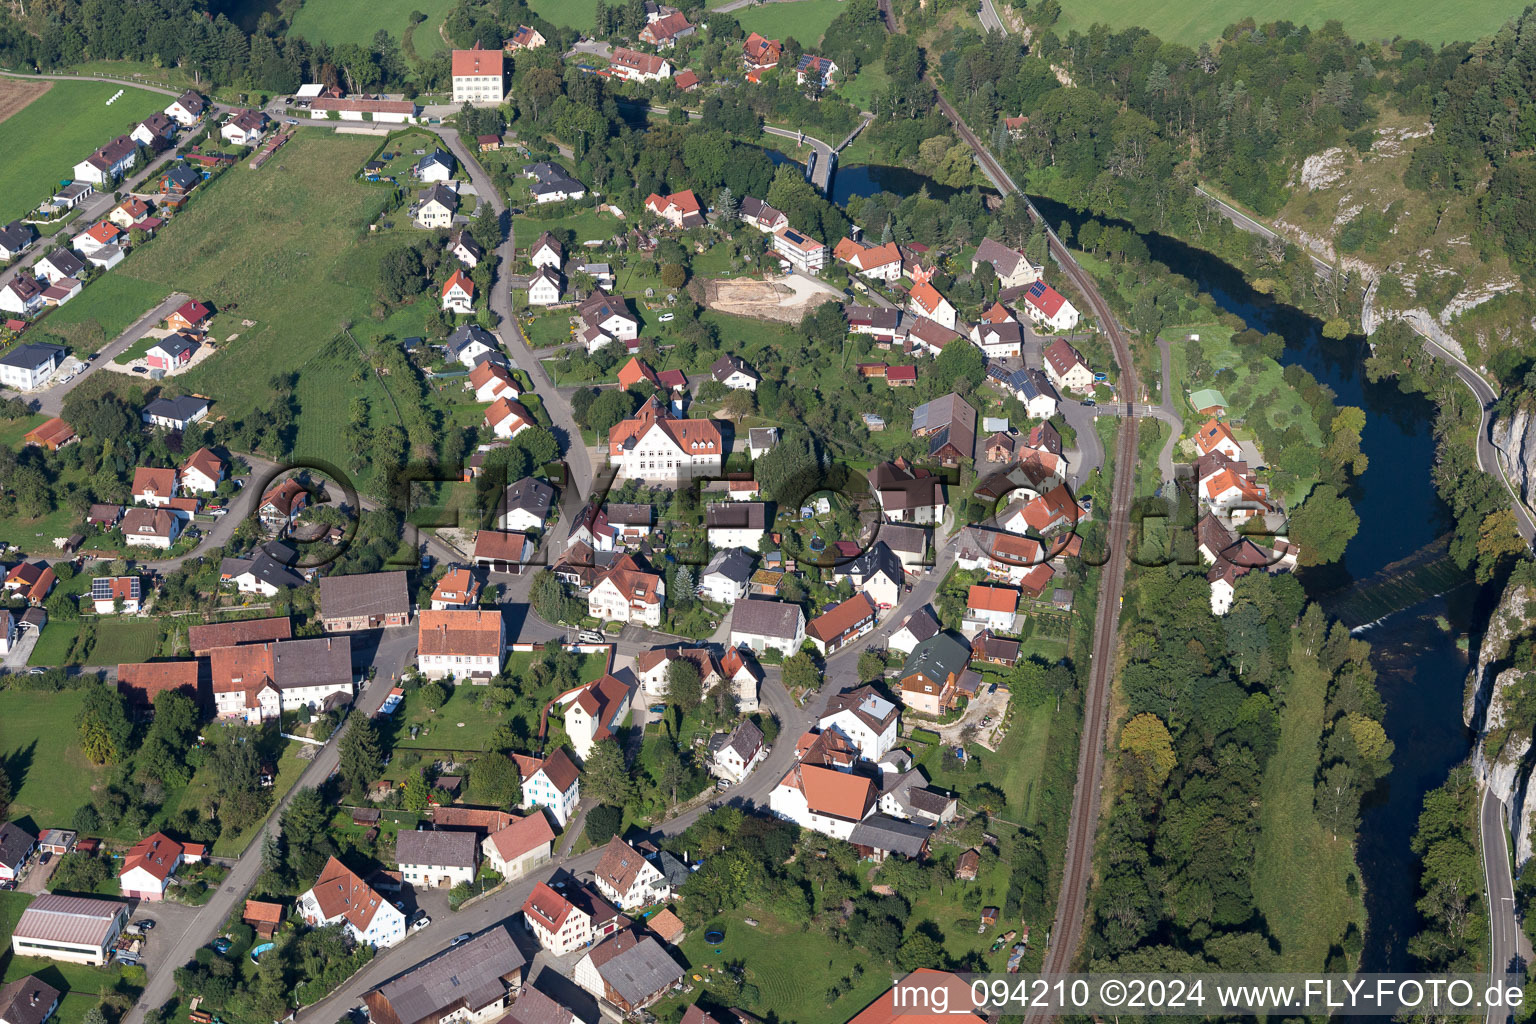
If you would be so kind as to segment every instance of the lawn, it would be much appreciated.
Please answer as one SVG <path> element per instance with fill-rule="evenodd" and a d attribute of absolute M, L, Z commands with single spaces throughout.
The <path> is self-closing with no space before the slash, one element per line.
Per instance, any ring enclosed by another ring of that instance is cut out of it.
<path fill-rule="evenodd" d="M 1084 0 L 1063 6 L 1061 18 L 1053 30 L 1063 37 L 1071 30 L 1086 32 L 1092 25 L 1102 23 L 1117 30 L 1139 25 L 1152 29 L 1162 40 L 1196 47 L 1200 42 L 1216 40 L 1228 25 L 1250 15 L 1261 24 L 1285 19 L 1318 31 L 1330 19 L 1342 21 L 1345 31 L 1356 39 L 1419 39 L 1434 45 L 1456 40 L 1472 41 L 1493 32 L 1523 9 L 1524 4 L 1515 0 L 1473 0 L 1467 3 L 1442 5 L 1392 3 L 1375 0 L 1281 0 L 1276 6 L 1235 5 L 1225 0 L 1187 0 L 1158 7 L 1155 12 L 1112 0 Z"/>
<path fill-rule="evenodd" d="M 1328 958 L 1330 947 L 1341 940 L 1351 920 L 1365 928 L 1362 900 L 1349 895 L 1347 879 L 1355 873 L 1354 846 L 1348 839 L 1333 839 L 1321 826 L 1312 807 L 1329 674 L 1313 660 L 1293 651 L 1291 662 L 1293 677 L 1281 708 L 1279 745 L 1266 766 L 1259 802 L 1259 834 L 1256 847 L 1253 881 L 1254 898 L 1279 948 L 1279 961 L 1274 969 L 1284 971 L 1314 970 Z"/>
<path fill-rule="evenodd" d="M 380 28 L 400 41 L 411 24 L 410 16 L 414 10 L 425 14 L 426 18 L 412 34 L 412 44 L 418 56 L 425 58 L 446 48 L 438 28 L 453 4 L 452 0 L 374 0 L 361 7 L 353 0 L 304 0 L 289 29 L 290 36 L 336 45 L 351 43 L 367 46 Z"/>
<path fill-rule="evenodd" d="M 76 809 L 90 800 L 91 789 L 102 771 L 88 763 L 79 746 L 75 717 L 84 703 L 84 691 L 38 692 L 13 689 L 0 692 L 0 751 L 15 796 L 8 814 L 14 821 L 29 817 L 37 828 L 68 826 Z"/>
<path fill-rule="evenodd" d="M 7 184 L 0 192 L 0 224 L 27 213 L 53 194 L 59 181 L 71 178 L 73 165 L 114 137 L 129 132 L 138 121 L 167 104 L 165 96 L 130 87 L 108 107 L 105 102 L 125 86 L 84 82 L 55 82 L 51 88 L 0 124 L 0 180 Z M 7 90 L 27 87 L 32 83 L 0 83 L 0 105 Z"/>
<path fill-rule="evenodd" d="M 80 631 L 80 623 L 55 620 L 47 625 L 33 650 L 28 662 L 29 666 L 60 666 L 65 664 L 72 644 Z"/>
<path fill-rule="evenodd" d="M 118 267 L 92 281 L 77 298 L 53 311 L 41 322 L 39 329 L 62 337 L 77 353 L 88 354 L 97 351 L 176 289 L 173 285 L 149 282 L 128 276 L 162 242 L 156 241 L 145 246 Z"/>
<path fill-rule="evenodd" d="M 794 38 L 809 50 L 818 44 L 830 24 L 845 7 L 841 0 L 792 0 L 792 2 L 780 2 L 761 4 L 734 12 L 744 32 L 756 31 L 770 38 Z"/>
<path fill-rule="evenodd" d="M 691 969 L 690 973 L 709 978 L 705 965 L 739 961 L 746 964 L 746 981 L 757 987 L 761 1000 L 758 1004 L 743 1002 L 740 1008 L 766 1018 L 770 1015 L 783 1022 L 840 1021 L 850 1019 L 892 984 L 888 973 L 874 966 L 866 970 L 847 992 L 829 1006 L 825 998 L 828 988 L 851 971 L 853 964 L 861 958 L 823 934 L 783 923 L 765 909 L 750 905 L 711 920 L 702 927 L 690 929 L 678 950 Z M 706 931 L 720 929 L 726 934 L 720 947 L 711 947 L 703 940 Z M 653 1009 L 660 1019 L 668 1018 L 660 1008 L 693 1002 L 695 995 L 676 1002 L 668 998 Z M 755 927 L 743 923 L 746 915 L 760 923 Z"/>
<path fill-rule="evenodd" d="M 83 663 L 95 665 L 113 665 L 145 661 L 155 656 L 161 635 L 161 623 L 155 620 L 104 617 L 97 620 L 95 644 L 85 654 Z"/>
<path fill-rule="evenodd" d="M 543 216 L 535 207 L 534 212 L 513 218 L 513 228 L 518 247 L 525 249 L 533 245 L 544 231 L 551 231 L 567 242 L 572 257 L 579 256 L 582 242 L 595 239 L 606 241 L 622 230 L 622 223 L 610 214 L 600 213 L 592 209 L 573 210 L 569 216 Z"/>
<path fill-rule="evenodd" d="M 355 181 L 352 173 L 379 146 L 376 139 L 305 131 L 286 146 L 279 157 L 255 172 L 239 163 L 217 179 L 147 247 L 116 272 L 130 271 L 134 279 L 166 289 L 180 289 L 211 303 L 223 313 L 215 325 L 221 351 L 179 379 L 188 390 L 213 396 L 216 415 L 240 420 L 261 413 L 270 399 L 269 380 L 274 373 L 298 373 L 299 430 L 294 455 L 344 464 L 349 460 L 336 446 L 353 395 L 366 395 L 375 411 L 391 407 L 379 378 L 366 373 L 359 349 L 340 332 L 346 324 L 362 346 L 398 327 L 420 325 L 411 306 L 382 323 L 374 318 L 379 257 L 399 241 L 369 238 L 366 229 L 383 207 L 387 192 Z M 365 488 L 372 475 L 370 468 L 356 482 Z"/>
<path fill-rule="evenodd" d="M 855 105 L 857 109 L 866 111 L 873 110 L 876 95 L 889 88 L 891 80 L 885 70 L 883 59 L 861 67 L 852 80 L 839 86 L 838 90 L 844 98 Z"/>
<path fill-rule="evenodd" d="M 484 709 L 481 704 L 489 688 L 466 683 L 454 687 L 452 695 L 444 706 L 434 711 L 423 706 L 416 694 L 407 695 L 404 706 L 392 716 L 399 721 L 393 745 L 397 749 L 443 750 L 471 752 L 485 752 L 495 730 L 507 716 L 507 711 Z M 419 727 L 416 736 L 411 735 L 412 726 Z"/>
<path fill-rule="evenodd" d="M 1048 735 L 1054 711 L 1053 705 L 1047 704 L 1021 713 L 1014 713 L 1006 735 L 995 752 L 972 744 L 968 749 L 980 764 L 979 770 L 962 769 L 958 770 L 946 769 L 943 756 L 944 747 L 933 744 L 919 750 L 917 761 L 935 787 L 963 793 L 980 782 L 990 782 L 1002 788 L 1008 804 L 1008 818 L 1024 825 L 1034 825 L 1038 815 L 1035 790 L 1043 770 Z"/>
<path fill-rule="evenodd" d="M 596 0 L 530 0 L 528 7 L 535 13 L 555 24 L 575 28 L 585 32 L 595 28 Z"/>
<path fill-rule="evenodd" d="M 41 958 L 11 956 L 7 941 L 4 970 L 0 977 L 0 983 L 8 983 L 29 975 L 35 975 L 63 993 L 58 1010 L 50 1020 L 63 1024 L 81 1024 L 89 1010 L 101 1004 L 103 997 L 115 993 L 131 1001 L 142 990 L 143 968 L 102 968 L 59 962 Z M 136 980 L 130 981 L 124 977 L 125 970 L 133 971 Z"/>

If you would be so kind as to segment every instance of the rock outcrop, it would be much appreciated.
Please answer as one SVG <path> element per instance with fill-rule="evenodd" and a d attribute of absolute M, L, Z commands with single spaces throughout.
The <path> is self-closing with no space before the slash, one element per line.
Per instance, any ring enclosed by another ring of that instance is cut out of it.
<path fill-rule="evenodd" d="M 1492 425 L 1492 442 L 1503 452 L 1508 461 L 1510 481 L 1518 488 L 1522 502 L 1531 503 L 1536 485 L 1536 417 L 1529 408 L 1522 407 L 1515 410 L 1512 415 L 1498 417 Z"/>
<path fill-rule="evenodd" d="M 1464 722 L 1479 734 L 1472 760 L 1475 773 L 1504 804 L 1514 842 L 1517 871 L 1533 854 L 1531 826 L 1536 813 L 1536 794 L 1529 793 L 1533 763 L 1533 722 L 1512 720 L 1510 699 L 1536 679 L 1536 670 L 1509 664 L 1516 643 L 1536 629 L 1536 588 L 1524 583 L 1511 582 L 1490 619 L 1476 662 L 1469 675 L 1464 698 Z"/>

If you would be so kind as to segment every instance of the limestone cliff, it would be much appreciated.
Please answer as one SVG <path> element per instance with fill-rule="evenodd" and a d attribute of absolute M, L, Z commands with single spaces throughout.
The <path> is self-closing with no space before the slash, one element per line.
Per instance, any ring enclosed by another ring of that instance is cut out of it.
<path fill-rule="evenodd" d="M 1536 496 L 1536 457 L 1536 417 L 1530 409 L 1521 407 L 1511 415 L 1497 417 L 1493 423 L 1492 441 L 1506 456 L 1511 481 L 1518 490 L 1522 499 L 1528 503 Z"/>
<path fill-rule="evenodd" d="M 1536 589 L 1523 582 L 1511 582 L 1491 617 L 1467 683 L 1464 702 L 1464 722 L 1479 734 L 1472 761 L 1476 774 L 1506 806 L 1515 848 L 1517 870 L 1532 856 L 1531 820 L 1536 814 L 1536 799 L 1527 799 L 1533 762 L 1533 721 L 1514 720 L 1510 703 L 1536 679 L 1536 671 L 1509 663 L 1517 642 L 1536 630 Z"/>

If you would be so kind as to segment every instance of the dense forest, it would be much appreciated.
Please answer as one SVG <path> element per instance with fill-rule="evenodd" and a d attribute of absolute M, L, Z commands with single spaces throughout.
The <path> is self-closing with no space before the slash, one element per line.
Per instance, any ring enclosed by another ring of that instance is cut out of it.
<path fill-rule="evenodd" d="M 1100 881 L 1092 896 L 1088 955 L 1096 967 L 1126 970 L 1215 969 L 1245 971 L 1279 969 L 1288 956 L 1342 957 L 1360 952 L 1360 929 L 1350 920 L 1317 949 L 1286 947 L 1294 923 L 1275 918 L 1280 887 L 1275 878 L 1258 879 L 1266 844 L 1280 844 L 1305 861 L 1309 834 L 1323 847 L 1347 849 L 1358 824 L 1359 801 L 1389 770 L 1392 747 L 1379 722 L 1382 710 L 1366 645 L 1308 603 L 1294 576 L 1251 574 L 1240 581 L 1231 614 L 1219 620 L 1206 612 L 1204 578 L 1186 569 L 1171 567 L 1140 572 L 1126 600 L 1136 607 L 1123 638 L 1125 718 L 1112 745 L 1120 754 L 1112 776 L 1117 790 L 1098 849 Z M 1325 864 L 1309 864 L 1309 891 L 1330 892 L 1334 883 Z"/>

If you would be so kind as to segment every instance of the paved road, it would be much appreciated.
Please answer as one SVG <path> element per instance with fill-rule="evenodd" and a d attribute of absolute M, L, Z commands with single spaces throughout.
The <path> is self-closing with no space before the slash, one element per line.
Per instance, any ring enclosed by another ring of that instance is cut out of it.
<path fill-rule="evenodd" d="M 1485 888 L 1490 921 L 1490 974 L 1508 984 L 1517 984 L 1532 958 L 1531 949 L 1516 916 L 1506 822 L 1506 806 L 1485 788 L 1480 807 L 1480 826 L 1485 872 Z M 1486 1015 L 1487 1024 L 1503 1024 L 1513 1018 L 1509 1008 L 1490 1008 Z"/>
<path fill-rule="evenodd" d="M 831 174 L 835 164 L 835 153 L 832 147 L 824 142 L 800 132 L 764 125 L 763 130 L 765 134 L 791 139 L 810 146 L 813 152 L 810 179 L 811 183 L 825 194 L 829 189 Z"/>
<path fill-rule="evenodd" d="M 90 363 L 67 382 L 55 384 L 40 392 L 0 391 L 0 396 L 9 398 L 18 396 L 36 402 L 37 411 L 54 416 L 61 415 L 65 397 L 91 374 L 103 372 L 102 367 L 139 340 L 161 320 L 190 299 L 189 295 L 176 291 L 139 318 L 116 338 L 95 354 Z"/>
<path fill-rule="evenodd" d="M 175 996 L 174 970 L 192 959 L 197 949 L 211 942 L 235 907 L 242 902 L 262 870 L 261 855 L 264 834 L 275 827 L 283 809 L 298 789 L 319 786 L 338 765 L 339 733 L 320 750 L 289 793 L 273 812 L 269 822 L 232 866 L 225 883 L 189 924 L 176 935 L 168 951 L 152 960 L 145 990 L 124 1018 L 122 1024 L 142 1024 L 146 1007 L 163 1005 Z M 415 626 L 384 630 L 372 662 L 377 673 L 357 697 L 355 706 L 360 714 L 371 714 L 382 702 L 416 645 Z M 357 718 L 350 716 L 346 728 Z"/>
<path fill-rule="evenodd" d="M 509 278 L 514 264 L 515 236 L 504 199 L 469 147 L 463 144 L 456 128 L 435 126 L 430 129 L 441 137 L 468 172 L 480 196 L 488 200 L 497 216 L 503 218 L 506 228 L 505 239 L 497 251 L 500 279 L 492 289 L 489 303 L 491 311 L 499 318 L 503 345 L 528 375 L 534 391 L 540 396 L 551 419 L 557 439 L 561 441 L 572 485 L 589 494 L 593 473 L 592 461 L 567 402 L 560 398 L 552 381 L 522 334 L 513 311 Z"/>
<path fill-rule="evenodd" d="M 1007 30 L 994 6 L 994 0 L 981 0 L 978 16 L 983 29 L 988 32 L 994 31 L 1005 34 Z"/>

